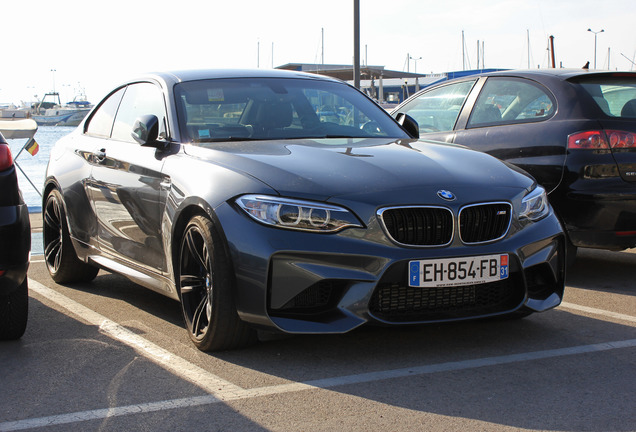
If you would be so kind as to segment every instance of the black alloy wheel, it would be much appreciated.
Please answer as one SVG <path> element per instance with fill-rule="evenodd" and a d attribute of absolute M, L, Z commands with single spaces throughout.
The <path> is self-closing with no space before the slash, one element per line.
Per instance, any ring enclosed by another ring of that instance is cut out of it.
<path fill-rule="evenodd" d="M 54 281 L 60 283 L 87 282 L 93 280 L 100 269 L 79 260 L 72 245 L 66 221 L 66 217 L 60 192 L 54 189 L 48 195 L 43 212 L 43 232 L 44 254 L 47 267 L 51 276 Z"/>
<path fill-rule="evenodd" d="M 188 224 L 183 234 L 179 257 L 178 270 L 179 290 L 185 323 L 191 339 L 201 351 L 210 351 L 244 347 L 256 341 L 256 332 L 238 317 L 233 296 L 233 279 L 229 270 L 229 259 L 224 250 L 219 236 L 210 220 L 202 216 L 195 216 Z"/>

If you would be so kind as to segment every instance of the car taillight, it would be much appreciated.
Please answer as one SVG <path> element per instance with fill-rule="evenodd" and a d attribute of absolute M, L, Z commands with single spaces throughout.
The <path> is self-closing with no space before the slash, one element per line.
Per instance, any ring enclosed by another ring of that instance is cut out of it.
<path fill-rule="evenodd" d="M 579 132 L 568 136 L 568 149 L 593 149 L 628 148 L 636 148 L 636 133 L 613 130 L 594 130 L 590 131 Z"/>
<path fill-rule="evenodd" d="M 634 133 L 621 131 L 607 130 L 606 133 L 609 139 L 610 147 L 613 148 L 636 148 L 636 141 Z"/>
<path fill-rule="evenodd" d="M 0 143 L 0 171 L 6 170 L 6 169 L 10 168 L 13 164 L 12 154 L 8 145 Z"/>

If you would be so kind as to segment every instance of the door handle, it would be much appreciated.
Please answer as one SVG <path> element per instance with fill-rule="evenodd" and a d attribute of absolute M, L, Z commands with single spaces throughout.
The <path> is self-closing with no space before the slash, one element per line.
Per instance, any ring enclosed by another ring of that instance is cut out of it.
<path fill-rule="evenodd" d="M 95 158 L 99 164 L 100 163 L 103 162 L 106 158 L 106 149 L 103 148 L 93 153 Z"/>
<path fill-rule="evenodd" d="M 167 178 L 165 178 L 160 182 L 160 186 L 161 188 L 166 190 L 170 189 L 171 185 L 171 180 L 168 176 Z"/>

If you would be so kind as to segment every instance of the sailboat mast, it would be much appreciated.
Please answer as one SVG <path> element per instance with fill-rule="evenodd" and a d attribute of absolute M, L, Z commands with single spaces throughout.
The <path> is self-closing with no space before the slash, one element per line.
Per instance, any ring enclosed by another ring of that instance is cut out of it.
<path fill-rule="evenodd" d="M 480 42 L 481 41 L 477 40 L 477 69 L 480 69 Z"/>
<path fill-rule="evenodd" d="M 532 68 L 531 67 L 530 62 L 530 44 L 529 29 L 527 29 L 527 59 L 528 69 Z"/>
<path fill-rule="evenodd" d="M 465 70 L 465 43 L 464 36 L 464 32 L 462 29 L 462 65 L 463 69 L 461 70 Z"/>
<path fill-rule="evenodd" d="M 555 62 L 554 43 L 554 36 L 551 35 L 549 38 L 550 39 L 550 43 L 551 61 L 551 67 L 554 68 L 556 67 Z"/>

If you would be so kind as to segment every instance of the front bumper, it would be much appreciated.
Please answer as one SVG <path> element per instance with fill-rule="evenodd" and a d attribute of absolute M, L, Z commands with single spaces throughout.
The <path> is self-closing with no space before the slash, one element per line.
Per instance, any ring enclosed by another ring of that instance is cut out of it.
<path fill-rule="evenodd" d="M 0 206 L 0 269 L 3 273 L 0 276 L 0 295 L 6 295 L 10 293 L 20 286 L 26 277 L 29 264 L 31 241 L 30 225 L 28 209 L 26 205 L 22 204 L 17 206 Z"/>
<path fill-rule="evenodd" d="M 565 237 L 556 216 L 551 212 L 548 217 L 496 242 L 477 245 L 463 245 L 456 242 L 447 247 L 417 248 L 400 247 L 379 239 L 383 234 L 380 226 L 369 226 L 365 229 L 349 229 L 337 234 L 314 234 L 272 228 L 255 223 L 226 204 L 215 210 L 227 239 L 237 283 L 236 302 L 240 318 L 252 324 L 291 333 L 344 333 L 366 323 L 397 325 L 461 320 L 500 315 L 523 309 L 542 312 L 561 303 L 565 280 Z M 437 258 L 463 257 L 507 253 L 510 260 L 510 277 L 502 282 L 439 289 L 409 288 L 407 266 L 410 260 Z"/>

